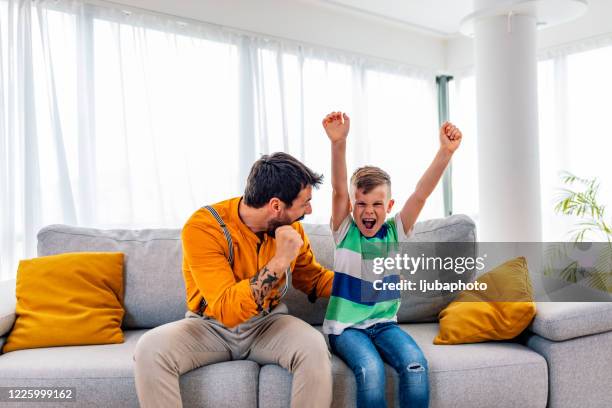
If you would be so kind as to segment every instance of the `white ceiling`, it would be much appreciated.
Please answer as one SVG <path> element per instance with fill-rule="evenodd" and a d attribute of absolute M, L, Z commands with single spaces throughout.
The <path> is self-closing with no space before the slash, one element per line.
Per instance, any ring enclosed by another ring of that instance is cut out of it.
<path fill-rule="evenodd" d="M 460 21 L 474 10 L 473 0 L 319 0 L 322 2 L 342 8 L 386 19 L 437 35 L 446 36 L 458 34 Z"/>

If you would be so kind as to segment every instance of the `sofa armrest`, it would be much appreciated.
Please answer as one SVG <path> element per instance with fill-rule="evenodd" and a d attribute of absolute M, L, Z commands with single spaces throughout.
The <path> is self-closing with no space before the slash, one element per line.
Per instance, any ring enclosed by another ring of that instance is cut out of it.
<path fill-rule="evenodd" d="M 612 331 L 612 303 L 606 302 L 538 302 L 536 315 L 529 328 L 530 331 L 546 339 L 553 341 L 562 341 L 584 336 Z"/>
<path fill-rule="evenodd" d="M 12 328 L 16 317 L 16 298 L 15 293 L 16 279 L 11 280 L 0 281 L 0 337 L 7 335 Z"/>

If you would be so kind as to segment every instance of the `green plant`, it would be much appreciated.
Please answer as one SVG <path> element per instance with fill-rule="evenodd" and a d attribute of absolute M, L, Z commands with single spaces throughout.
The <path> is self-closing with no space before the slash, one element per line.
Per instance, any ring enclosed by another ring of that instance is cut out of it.
<path fill-rule="evenodd" d="M 584 242 L 585 234 L 589 232 L 604 238 L 608 243 L 612 243 L 612 221 L 608 224 L 605 219 L 605 206 L 598 203 L 599 183 L 597 178 L 587 179 L 578 177 L 568 172 L 562 172 L 561 175 L 562 182 L 570 187 L 577 185 L 582 188 L 577 189 L 565 188 L 561 189 L 558 200 L 555 206 L 555 212 L 565 215 L 581 217 L 581 221 L 576 224 L 577 228 L 571 231 L 574 242 Z"/>
<path fill-rule="evenodd" d="M 549 260 L 567 259 L 568 252 L 574 247 L 583 243 L 586 237 L 598 239 L 605 242 L 591 270 L 584 270 L 576 261 L 572 261 L 560 270 L 559 276 L 569 282 L 576 283 L 583 277 L 587 286 L 612 293 L 612 220 L 606 223 L 605 214 L 605 206 L 599 203 L 598 198 L 600 184 L 597 178 L 581 178 L 568 172 L 562 172 L 560 176 L 563 182 L 568 187 L 560 189 L 559 196 L 554 208 L 556 213 L 568 216 L 574 216 L 579 218 L 574 229 L 569 232 L 573 243 L 557 244 L 549 246 L 546 251 Z M 544 274 L 549 275 L 553 268 L 551 263 Z"/>

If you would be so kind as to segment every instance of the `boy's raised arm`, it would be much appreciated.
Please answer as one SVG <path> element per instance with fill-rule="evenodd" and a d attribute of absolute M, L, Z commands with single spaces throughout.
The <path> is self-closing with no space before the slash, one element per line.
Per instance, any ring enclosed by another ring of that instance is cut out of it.
<path fill-rule="evenodd" d="M 444 172 L 454 153 L 459 146 L 462 138 L 462 132 L 450 122 L 445 122 L 440 129 L 440 147 L 434 159 L 419 181 L 415 190 L 405 203 L 400 213 L 405 235 L 409 232 L 415 223 L 427 199 L 435 188 Z"/>
<path fill-rule="evenodd" d="M 331 143 L 332 163 L 331 162 L 332 174 L 332 227 L 333 231 L 337 231 L 343 221 L 350 212 L 350 200 L 347 182 L 346 157 L 346 141 L 350 126 L 350 118 L 345 113 L 337 112 L 332 112 L 323 119 L 322 124 Z"/>

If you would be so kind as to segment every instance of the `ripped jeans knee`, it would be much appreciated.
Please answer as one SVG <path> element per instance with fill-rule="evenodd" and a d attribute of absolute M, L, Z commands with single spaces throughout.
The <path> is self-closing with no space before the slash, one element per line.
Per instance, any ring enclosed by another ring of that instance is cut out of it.
<path fill-rule="evenodd" d="M 427 381 L 427 365 L 421 362 L 413 361 L 405 365 L 400 373 L 399 372 L 400 376 L 404 376 L 409 384 L 418 384 Z"/>

